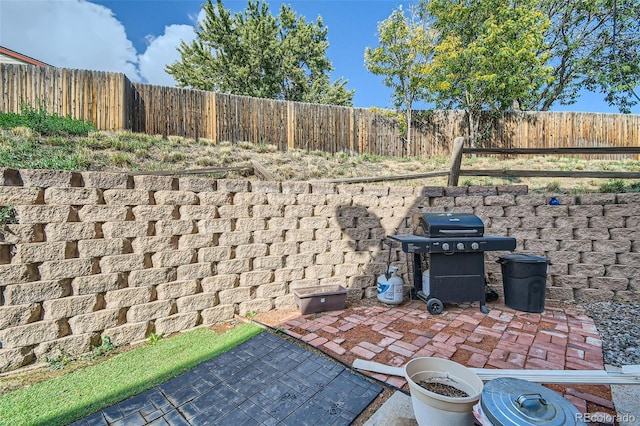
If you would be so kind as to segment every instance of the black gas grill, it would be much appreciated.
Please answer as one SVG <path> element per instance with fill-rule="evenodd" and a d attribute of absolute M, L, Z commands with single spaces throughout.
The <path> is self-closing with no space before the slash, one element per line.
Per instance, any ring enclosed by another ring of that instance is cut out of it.
<path fill-rule="evenodd" d="M 413 254 L 413 288 L 411 292 L 412 298 L 417 298 L 426 302 L 428 311 L 434 315 L 443 312 L 443 302 L 468 302 L 479 301 L 481 312 L 488 313 L 485 303 L 485 284 L 484 251 L 513 251 L 516 246 L 516 238 L 497 236 L 484 236 L 484 224 L 478 216 L 468 213 L 415 213 L 412 222 L 414 234 L 410 235 L 391 235 L 390 238 L 401 243 L 404 252 Z M 423 289 L 423 271 L 428 267 L 429 287 Z"/>

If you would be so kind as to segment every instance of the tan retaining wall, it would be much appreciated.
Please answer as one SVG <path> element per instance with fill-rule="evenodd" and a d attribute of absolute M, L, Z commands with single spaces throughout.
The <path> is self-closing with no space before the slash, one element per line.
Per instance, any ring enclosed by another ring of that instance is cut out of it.
<path fill-rule="evenodd" d="M 380 243 L 387 234 L 412 232 L 407 221 L 414 211 L 470 211 L 484 219 L 487 235 L 507 235 L 517 237 L 517 250 L 545 256 L 553 261 L 548 278 L 548 300 L 568 301 L 595 300 L 639 301 L 637 290 L 640 282 L 640 244 L 637 240 L 640 218 L 640 194 L 599 194 L 560 197 L 561 206 L 549 206 L 544 195 L 527 195 L 526 187 L 418 187 L 341 185 L 307 182 L 274 182 L 165 177 L 88 172 L 0 169 L 0 206 L 15 206 L 18 223 L 0 226 L 0 371 L 7 371 L 44 358 L 49 351 L 58 347 L 74 354 L 85 352 L 103 336 L 109 336 L 117 346 L 143 340 L 151 333 L 168 334 L 230 319 L 236 314 L 294 307 L 293 288 L 336 283 L 347 287 L 349 300 L 376 296 L 375 277 L 384 271 L 388 253 Z M 500 267 L 495 261 L 502 253 L 487 253 L 487 264 L 494 286 L 501 288 Z M 406 273 L 407 267 L 402 251 L 394 250 L 391 260 Z"/>

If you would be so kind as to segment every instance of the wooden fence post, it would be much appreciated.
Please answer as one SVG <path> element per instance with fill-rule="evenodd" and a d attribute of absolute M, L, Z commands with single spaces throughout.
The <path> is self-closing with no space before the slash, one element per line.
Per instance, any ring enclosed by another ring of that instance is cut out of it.
<path fill-rule="evenodd" d="M 291 101 L 287 101 L 287 145 L 289 150 L 295 149 L 296 145 L 296 137 L 295 135 L 296 131 L 296 115 L 295 104 Z"/>
<path fill-rule="evenodd" d="M 456 137 L 453 144 L 451 160 L 451 169 L 448 182 L 448 186 L 457 186 L 459 177 L 463 151 L 464 141 L 464 137 Z"/>
<path fill-rule="evenodd" d="M 205 119 L 210 130 L 207 134 L 207 138 L 213 140 L 214 145 L 218 145 L 218 125 L 217 112 L 218 105 L 217 98 L 217 94 L 212 92 L 207 92 L 207 105 Z"/>

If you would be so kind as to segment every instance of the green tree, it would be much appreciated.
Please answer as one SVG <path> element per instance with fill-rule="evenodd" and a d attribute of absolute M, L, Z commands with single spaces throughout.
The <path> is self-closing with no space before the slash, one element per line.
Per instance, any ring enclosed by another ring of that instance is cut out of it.
<path fill-rule="evenodd" d="M 175 78 L 179 86 L 249 96 L 297 101 L 351 105 L 354 91 L 345 89 L 347 81 L 341 78 L 330 84 L 329 74 L 332 70 L 332 64 L 325 54 L 328 47 L 327 30 L 319 16 L 315 23 L 307 22 L 304 17 L 297 17 L 295 12 L 288 6 L 283 4 L 277 17 L 272 16 L 267 3 L 249 0 L 248 5 L 244 12 L 232 14 L 219 0 L 214 5 L 211 0 L 207 0 L 203 6 L 205 17 L 196 30 L 197 39 L 189 44 L 182 42 L 178 49 L 182 59 L 166 67 L 167 72 Z"/>
<path fill-rule="evenodd" d="M 539 7 L 552 23 L 544 35 L 548 46 L 548 64 L 553 67 L 553 79 L 549 81 L 524 105 L 526 109 L 547 110 L 557 103 L 567 105 L 575 103 L 581 89 L 602 93 L 605 100 L 612 106 L 616 106 L 622 112 L 630 113 L 630 108 L 640 100 L 634 90 L 640 80 L 640 21 L 637 17 L 640 13 L 640 0 L 587 0 L 575 1 L 541 0 Z"/>
<path fill-rule="evenodd" d="M 429 71 L 430 61 L 434 51 L 434 32 L 426 29 L 413 8 L 408 17 L 400 6 L 385 20 L 379 23 L 378 28 L 380 46 L 373 48 L 367 47 L 365 51 L 365 65 L 369 71 L 376 75 L 384 76 L 384 84 L 392 90 L 391 98 L 396 109 L 405 109 L 404 121 L 407 152 L 410 148 L 413 106 L 416 101 L 427 100 L 429 94 L 426 90 Z"/>
<path fill-rule="evenodd" d="M 479 128 L 482 111 L 503 112 L 511 109 L 515 101 L 526 102 L 548 81 L 551 69 L 545 65 L 547 59 L 544 53 L 544 33 L 548 26 L 548 20 L 537 7 L 538 2 L 534 0 L 505 1 L 501 0 L 423 0 L 420 4 L 424 19 L 439 33 L 432 63 L 429 88 L 435 95 L 438 108 L 464 109 L 468 115 L 470 140 L 473 145 L 482 136 L 483 130 Z"/>

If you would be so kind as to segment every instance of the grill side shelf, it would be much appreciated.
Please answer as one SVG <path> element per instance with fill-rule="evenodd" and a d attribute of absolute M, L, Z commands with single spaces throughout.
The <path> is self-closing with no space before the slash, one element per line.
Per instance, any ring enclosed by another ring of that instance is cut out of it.
<path fill-rule="evenodd" d="M 429 252 L 431 240 L 429 238 L 413 235 L 390 235 L 389 238 L 397 241 L 402 244 L 402 250 L 407 253 L 425 253 Z"/>

